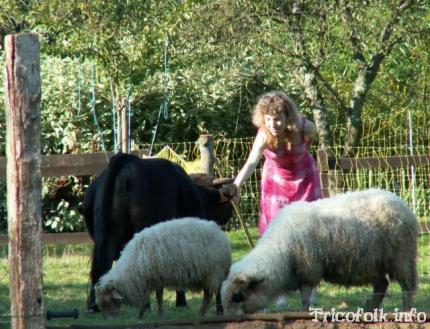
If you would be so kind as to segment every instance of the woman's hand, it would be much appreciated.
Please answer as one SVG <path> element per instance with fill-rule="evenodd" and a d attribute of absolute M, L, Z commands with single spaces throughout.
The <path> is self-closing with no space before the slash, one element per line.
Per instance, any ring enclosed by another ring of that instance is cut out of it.
<path fill-rule="evenodd" d="M 228 201 L 232 201 L 238 204 L 240 191 L 239 188 L 234 184 L 228 184 L 223 186 L 219 189 L 221 195 L 220 199 L 221 203 L 227 202 Z"/>

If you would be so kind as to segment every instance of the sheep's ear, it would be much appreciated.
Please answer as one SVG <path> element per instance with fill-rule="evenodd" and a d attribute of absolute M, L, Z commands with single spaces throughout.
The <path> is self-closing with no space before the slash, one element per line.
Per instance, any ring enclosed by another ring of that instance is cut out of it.
<path fill-rule="evenodd" d="M 245 277 L 243 274 L 240 274 L 238 275 L 234 278 L 233 283 L 236 285 L 245 285 L 247 281 L 246 275 Z"/>
<path fill-rule="evenodd" d="M 258 286 L 260 284 L 264 281 L 264 278 L 259 278 L 261 279 L 252 279 L 249 283 L 247 288 L 250 290 L 255 290 Z"/>
<path fill-rule="evenodd" d="M 115 288 L 112 292 L 112 298 L 116 300 L 122 300 L 123 298 L 123 297 Z"/>

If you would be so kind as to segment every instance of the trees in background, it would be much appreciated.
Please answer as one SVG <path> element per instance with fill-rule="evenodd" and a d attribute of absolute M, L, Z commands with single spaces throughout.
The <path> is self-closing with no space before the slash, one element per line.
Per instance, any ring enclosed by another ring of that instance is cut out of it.
<path fill-rule="evenodd" d="M 427 76 L 428 58 L 426 47 L 429 43 L 428 9 L 421 0 L 351 2 L 342 0 L 329 2 L 272 0 L 266 1 L 236 0 L 204 1 L 120 1 L 84 0 L 72 1 L 46 0 L 41 2 L 0 0 L 6 9 L 0 15 L 0 34 L 31 30 L 39 31 L 42 39 L 42 50 L 45 55 L 63 58 L 79 58 L 81 62 L 94 63 L 97 82 L 103 81 L 104 86 L 96 85 L 100 96 L 98 106 L 104 114 L 111 111 L 111 104 L 119 114 L 125 110 L 128 90 L 132 92 L 134 113 L 133 122 L 136 143 L 149 142 L 157 120 L 159 106 L 167 91 L 163 89 L 163 53 L 168 40 L 169 68 L 168 98 L 171 117 L 160 124 L 158 138 L 165 141 L 182 140 L 195 140 L 200 132 L 208 131 L 223 136 L 247 136 L 254 133 L 249 118 L 250 110 L 259 94 L 269 89 L 283 89 L 294 96 L 307 115 L 312 115 L 318 129 L 319 145 L 324 148 L 342 145 L 344 156 L 351 156 L 363 137 L 361 129 L 363 117 L 381 117 L 412 104 L 414 109 L 425 108 L 428 86 Z M 337 131 L 332 130 L 335 124 L 343 127 Z M 417 101 L 420 96 L 424 103 Z"/>

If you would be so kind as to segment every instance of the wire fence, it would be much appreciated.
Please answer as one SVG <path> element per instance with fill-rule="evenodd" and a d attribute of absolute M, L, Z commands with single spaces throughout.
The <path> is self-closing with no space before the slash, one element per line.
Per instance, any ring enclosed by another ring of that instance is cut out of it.
<path fill-rule="evenodd" d="M 430 164 L 416 166 L 412 163 L 399 167 L 380 166 L 336 172 L 346 190 L 352 191 L 375 187 L 385 189 L 394 192 L 407 202 L 417 215 L 420 222 L 420 231 L 428 237 L 421 237 L 421 245 L 425 247 L 422 256 L 428 264 L 421 272 L 430 273 L 430 248 L 428 236 L 430 231 Z M 407 113 L 403 112 L 401 121 L 405 122 L 403 131 L 394 126 L 386 126 L 382 123 L 378 126 L 369 120 L 365 121 L 361 145 L 354 150 L 356 158 L 377 158 L 382 164 L 388 157 L 414 155 L 430 155 L 430 146 L 429 113 L 416 113 L 412 124 L 408 124 Z M 89 177 L 70 177 L 44 178 L 43 224 L 49 224 L 49 229 L 56 232 L 83 230 L 85 226 L 82 216 L 82 204 L 83 194 L 90 181 Z M 214 151 L 216 158 L 214 177 L 232 177 L 236 175 L 245 162 L 252 147 L 253 137 L 228 139 L 224 138 L 214 139 Z M 200 168 L 199 164 L 200 158 L 199 146 L 197 142 L 168 143 L 153 144 L 153 154 L 179 163 L 189 173 L 199 172 Z M 238 209 L 248 228 L 257 226 L 259 212 L 261 165 L 245 183 L 241 189 L 241 199 Z M 7 229 L 6 202 L 6 184 L 2 179 L 0 187 L 3 197 L 0 203 L 0 230 L 5 233 Z M 229 230 L 241 228 L 241 223 L 235 214 L 226 227 Z M 338 163 L 342 158 L 342 147 L 338 146 L 330 149 Z M 343 128 L 337 125 L 332 128 L 338 135 L 342 135 Z M 392 131 L 392 135 L 388 134 L 385 142 L 381 135 L 384 130 Z M 317 158 L 317 144 L 311 148 L 312 155 Z M 135 145 L 140 149 L 149 149 L 149 144 Z M 413 144 L 410 136 L 414 132 Z M 380 140 L 373 137 L 376 133 Z"/>
<path fill-rule="evenodd" d="M 415 212 L 420 220 L 426 226 L 426 232 L 430 233 L 429 227 L 430 211 L 430 165 L 416 166 L 412 164 L 402 167 L 377 167 L 336 172 L 347 191 L 361 190 L 369 188 L 380 188 L 394 192 L 405 200 Z M 253 138 L 228 139 L 222 139 L 216 140 L 214 149 L 216 160 L 214 176 L 219 177 L 234 177 L 238 172 L 245 162 L 252 146 Z M 259 198 L 259 191 L 261 172 L 261 165 L 246 182 L 241 190 L 241 201 L 239 205 L 240 212 L 246 219 L 246 223 L 251 226 L 256 224 L 258 218 Z M 197 143 L 173 143 L 168 146 L 177 156 L 181 163 L 190 174 L 199 170 L 198 163 L 199 152 Z M 359 147 L 356 151 L 356 158 L 378 158 L 382 161 L 387 157 L 408 155 L 408 147 Z M 425 147 L 415 147 L 415 154 L 429 154 L 429 146 Z M 338 161 L 342 158 L 341 154 L 342 150 L 339 146 L 331 149 Z M 235 217 L 229 224 L 231 228 L 237 228 L 239 224 Z M 156 153 L 161 151 L 165 145 L 158 144 L 154 146 Z M 316 146 L 311 151 L 316 158 Z M 170 156 L 171 160 L 175 161 L 175 157 Z"/>
<path fill-rule="evenodd" d="M 370 188 L 381 188 L 395 193 L 408 203 L 416 214 L 420 224 L 419 254 L 420 260 L 418 268 L 420 274 L 430 275 L 430 165 L 427 161 L 426 165 L 416 166 L 412 163 L 402 167 L 389 167 L 383 166 L 379 167 L 344 171 L 337 171 L 338 179 L 342 180 L 345 190 L 352 191 Z M 236 175 L 246 160 L 252 146 L 253 138 L 241 138 L 237 139 L 220 139 L 215 141 L 214 151 L 216 156 L 215 177 L 232 177 Z M 241 198 L 238 208 L 240 214 L 248 227 L 256 227 L 259 213 L 261 165 L 245 183 L 241 189 Z M 377 158 L 382 162 L 389 157 L 398 156 L 403 156 L 411 154 L 411 149 L 407 144 L 399 146 L 363 146 L 356 149 L 356 158 Z M 182 164 L 189 173 L 195 172 L 198 159 L 198 145 L 194 143 L 179 143 L 168 145 L 182 160 Z M 430 154 L 430 146 L 415 145 L 412 154 Z M 238 229 L 242 226 L 236 214 L 227 225 L 227 229 Z M 335 155 L 335 159 L 340 162 L 342 147 L 336 147 L 331 150 Z M 162 150 L 163 144 L 155 145 L 157 152 Z M 312 153 L 316 158 L 316 147 L 312 147 Z"/>
<path fill-rule="evenodd" d="M 429 164 L 416 166 L 411 163 L 400 167 L 375 166 L 366 168 L 337 171 L 338 180 L 342 181 L 345 190 L 352 191 L 375 187 L 391 191 L 403 198 L 415 212 L 421 223 L 421 230 L 426 233 L 430 233 L 430 173 Z M 44 200 L 43 209 L 44 223 L 48 222 L 55 231 L 54 224 L 66 221 L 62 216 L 66 218 L 77 217 L 80 224 L 74 227 L 83 227 L 83 220 L 81 215 L 82 199 L 89 178 L 84 179 L 77 177 L 44 178 Z M 244 164 L 251 149 L 253 137 L 230 139 L 216 139 L 213 147 L 216 159 L 214 177 L 234 177 Z M 178 163 L 189 173 L 195 173 L 200 171 L 199 147 L 196 142 L 181 142 L 183 143 L 159 144 L 153 144 L 153 153 L 160 157 L 166 158 Z M 245 183 L 241 189 L 241 200 L 239 206 L 239 210 L 248 227 L 255 227 L 258 219 L 259 210 L 261 165 Z M 373 146 L 363 146 L 356 149 L 356 158 L 375 158 L 382 163 L 389 157 L 421 154 L 426 155 L 430 154 L 429 146 L 419 145 L 414 146 L 412 154 L 410 146 L 405 145 L 396 147 L 386 146 L 379 147 Z M 5 233 L 7 223 L 5 199 L 0 204 L 0 225 Z M 236 215 L 228 224 L 227 229 L 236 229 L 241 226 Z M 335 147 L 330 150 L 338 162 L 342 159 L 340 147 Z M 6 196 L 6 185 L 4 179 L 0 184 L 0 188 Z M 73 225 L 63 225 L 68 231 L 75 230 Z M 313 156 L 317 157 L 316 145 L 312 150 Z M 150 145 L 141 145 L 142 150 Z"/>

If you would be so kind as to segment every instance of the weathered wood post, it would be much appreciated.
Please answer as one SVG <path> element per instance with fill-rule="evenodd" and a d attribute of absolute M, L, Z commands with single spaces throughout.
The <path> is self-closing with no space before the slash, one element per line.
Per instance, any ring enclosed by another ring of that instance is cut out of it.
<path fill-rule="evenodd" d="M 345 184 L 343 178 L 343 172 L 341 167 L 340 169 L 340 165 L 336 159 L 336 155 L 332 149 L 318 149 L 316 158 L 320 173 L 322 194 L 324 198 L 336 195 L 345 191 Z"/>
<path fill-rule="evenodd" d="M 328 174 L 329 169 L 329 165 L 327 157 L 327 153 L 326 150 L 320 149 L 318 149 L 316 155 L 316 160 L 319 168 L 321 184 L 321 191 L 324 198 L 329 197 L 330 193 L 329 188 L 330 190 Z"/>
<path fill-rule="evenodd" d="M 200 135 L 198 142 L 201 157 L 200 164 L 200 171 L 213 177 L 214 171 L 215 158 L 214 151 L 214 139 L 212 135 L 208 134 Z"/>
<path fill-rule="evenodd" d="M 116 127 L 116 131 L 115 142 L 118 147 L 116 151 L 120 151 L 123 153 L 130 153 L 129 132 L 129 120 L 127 110 L 127 101 L 128 101 L 126 97 L 121 97 L 118 89 L 118 85 L 115 83 L 111 85 L 112 95 L 115 109 Z"/>
<path fill-rule="evenodd" d="M 130 153 L 129 144 L 129 136 L 128 125 L 129 127 L 128 119 L 128 115 L 127 110 L 126 101 L 124 98 L 121 108 L 120 120 L 121 128 L 121 144 L 120 142 L 121 147 L 120 148 L 123 153 Z"/>
<path fill-rule="evenodd" d="M 41 161 L 40 148 L 40 99 L 41 93 L 40 70 L 40 57 L 39 40 L 37 34 L 31 33 L 8 35 L 5 40 L 6 59 L 5 72 L 5 94 L 7 131 L 6 135 L 7 175 L 7 201 L 8 223 L 9 253 L 9 270 L 12 328 L 44 328 L 42 277 L 41 203 L 41 172 L 40 167 Z"/>

